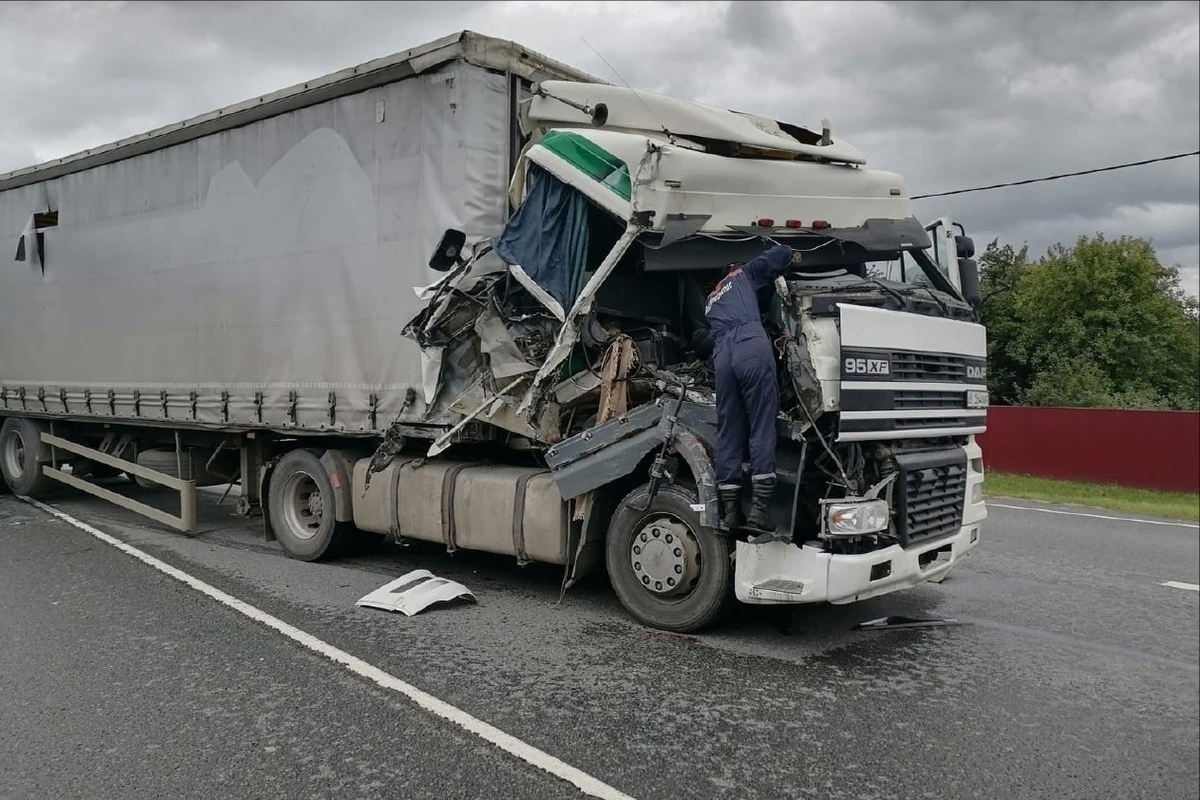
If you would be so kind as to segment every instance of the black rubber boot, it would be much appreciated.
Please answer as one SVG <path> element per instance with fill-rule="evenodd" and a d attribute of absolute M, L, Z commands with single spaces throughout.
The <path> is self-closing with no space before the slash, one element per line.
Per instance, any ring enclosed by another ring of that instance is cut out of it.
<path fill-rule="evenodd" d="M 746 519 L 743 513 L 742 507 L 740 486 L 732 487 L 717 487 L 721 505 L 723 525 L 730 530 L 735 530 L 745 525 Z"/>
<path fill-rule="evenodd" d="M 744 527 L 757 532 L 747 540 L 752 544 L 761 544 L 774 541 L 790 542 L 791 536 L 778 528 L 771 516 L 770 511 L 771 502 L 776 488 L 776 479 L 774 475 L 752 478 L 752 490 L 751 511 Z"/>

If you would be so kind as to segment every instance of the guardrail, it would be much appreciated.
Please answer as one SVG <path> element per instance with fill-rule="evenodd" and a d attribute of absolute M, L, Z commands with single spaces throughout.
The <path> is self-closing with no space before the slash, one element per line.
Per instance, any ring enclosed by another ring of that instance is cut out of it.
<path fill-rule="evenodd" d="M 175 516 L 59 470 L 56 455 L 54 463 L 43 467 L 44 474 L 50 478 L 154 520 L 182 532 L 193 532 L 197 523 L 196 486 L 195 480 L 185 480 L 143 467 L 135 463 L 92 448 L 75 443 L 55 435 L 43 433 L 41 439 L 43 443 L 55 449 L 82 456 L 151 482 L 165 486 L 180 493 L 181 515 Z"/>
<path fill-rule="evenodd" d="M 979 437 L 987 469 L 1045 477 L 1178 492 L 1200 492 L 1200 412 L 1000 406 L 988 409 L 987 432 Z"/>

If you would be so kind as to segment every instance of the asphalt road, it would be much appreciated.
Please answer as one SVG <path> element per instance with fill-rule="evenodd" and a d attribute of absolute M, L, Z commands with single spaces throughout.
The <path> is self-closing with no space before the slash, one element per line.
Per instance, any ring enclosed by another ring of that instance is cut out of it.
<path fill-rule="evenodd" d="M 165 532 L 98 501 L 71 495 L 52 505 L 321 640 L 399 678 L 635 798 L 1103 797 L 1195 798 L 1200 790 L 1200 594 L 1162 583 L 1200 584 L 1200 530 L 995 507 L 981 547 L 944 582 L 852 606 L 803 609 L 790 617 L 747 608 L 704 637 L 675 636 L 643 629 L 626 616 L 601 577 L 574 589 L 560 603 L 558 570 L 516 567 L 509 559 L 464 553 L 449 556 L 434 546 L 385 547 L 328 565 L 289 561 L 251 525 L 206 500 L 203 531 L 191 537 Z M 582 796 L 576 788 L 58 519 L 8 496 L 0 501 L 0 798 L 529 798 Z M 355 600 L 405 571 L 423 567 L 472 587 L 480 604 L 435 608 L 412 618 L 354 607 Z M 956 619 L 958 625 L 881 631 L 854 630 L 857 622 L 890 615 Z"/>

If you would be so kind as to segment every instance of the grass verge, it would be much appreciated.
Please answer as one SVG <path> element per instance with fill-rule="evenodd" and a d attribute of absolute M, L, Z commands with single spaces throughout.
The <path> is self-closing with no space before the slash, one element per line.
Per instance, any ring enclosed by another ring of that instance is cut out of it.
<path fill-rule="evenodd" d="M 1036 500 L 1052 503 L 1082 505 L 1128 513 L 1195 521 L 1200 521 L 1200 493 L 1177 493 L 1041 478 L 1023 475 L 989 472 L 984 483 L 985 495 Z"/>

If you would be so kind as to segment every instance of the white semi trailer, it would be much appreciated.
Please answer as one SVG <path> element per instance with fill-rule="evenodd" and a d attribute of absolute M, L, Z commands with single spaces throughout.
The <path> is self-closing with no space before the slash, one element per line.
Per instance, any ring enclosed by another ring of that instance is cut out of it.
<path fill-rule="evenodd" d="M 978 542 L 985 511 L 979 435 L 986 415 L 985 334 L 975 311 L 978 283 L 971 240 L 948 220 L 919 224 L 899 175 L 866 169 L 862 155 L 832 133 L 616 87 L 506 41 L 467 32 L 140 136 L 0 177 L 0 229 L 14 257 L 0 273 L 0 472 L 12 492 L 37 496 L 66 483 L 183 529 L 194 526 L 196 485 L 240 483 L 239 510 L 263 516 L 265 530 L 294 558 L 312 560 L 335 555 L 357 530 L 561 565 L 570 584 L 603 563 L 621 603 L 645 624 L 681 632 L 702 628 L 734 599 L 750 603 L 845 603 L 902 589 L 943 575 Z M 728 265 L 748 260 L 773 242 L 803 251 L 799 268 L 777 281 L 765 323 L 776 345 L 781 391 L 776 512 L 792 541 L 755 545 L 721 523 L 711 458 L 716 432 L 711 370 L 692 348 L 703 298 Z M 139 502 L 108 478 L 121 473 L 180 491 L 178 516 Z"/>

